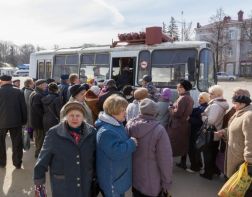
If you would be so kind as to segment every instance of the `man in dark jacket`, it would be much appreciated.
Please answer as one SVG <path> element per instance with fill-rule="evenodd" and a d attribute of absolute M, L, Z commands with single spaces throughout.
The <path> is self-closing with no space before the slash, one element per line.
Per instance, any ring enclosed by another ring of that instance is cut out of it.
<path fill-rule="evenodd" d="M 22 135 L 22 125 L 26 124 L 27 118 L 27 112 L 24 95 L 18 88 L 13 87 L 11 80 L 13 78 L 10 76 L 4 75 L 0 77 L 1 82 L 0 83 L 1 86 L 0 91 L 0 149 L 0 167 L 6 167 L 6 145 L 5 140 L 7 132 L 9 131 L 12 142 L 13 147 L 12 148 L 13 154 L 12 158 L 13 164 L 17 169 L 21 168 L 23 154 Z"/>
<path fill-rule="evenodd" d="M 106 90 L 106 91 L 103 95 L 102 94 L 99 98 L 97 105 L 99 111 L 103 111 L 103 104 L 108 97 L 114 94 L 117 94 L 123 97 L 124 97 L 122 93 L 119 91 L 118 91 L 115 80 L 113 79 L 108 79 L 110 80 L 106 80 L 103 85 Z"/>
<path fill-rule="evenodd" d="M 69 80 L 69 76 L 68 74 L 65 74 L 61 75 L 61 82 L 58 86 L 60 91 L 60 96 L 62 100 L 63 104 L 66 104 L 68 100 L 68 96 Z"/>
<path fill-rule="evenodd" d="M 31 115 L 31 123 L 33 130 L 34 128 L 35 136 L 35 148 L 36 146 L 35 154 L 35 158 L 37 158 L 42 146 L 44 140 L 45 134 L 45 132 L 43 128 L 43 105 L 41 99 L 45 96 L 46 96 L 47 89 L 47 85 L 46 80 L 42 79 L 40 79 L 35 82 L 35 91 L 31 93 L 30 97 Z"/>

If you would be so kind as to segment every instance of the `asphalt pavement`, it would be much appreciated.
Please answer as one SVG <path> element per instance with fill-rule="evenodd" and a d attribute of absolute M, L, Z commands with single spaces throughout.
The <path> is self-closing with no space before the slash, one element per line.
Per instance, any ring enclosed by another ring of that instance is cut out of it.
<path fill-rule="evenodd" d="M 22 168 L 18 170 L 12 165 L 11 156 L 11 151 L 12 153 L 10 138 L 8 135 L 6 139 L 7 151 L 7 165 L 5 169 L 0 168 L 0 197 L 27 197 L 34 196 L 33 183 L 32 179 L 33 169 L 34 165 L 36 161 L 34 157 L 34 144 L 32 144 L 31 149 L 24 153 L 23 162 Z M 218 191 L 224 183 L 224 177 L 214 177 L 213 181 L 206 180 L 200 177 L 198 173 L 193 174 L 181 169 L 177 168 L 174 163 L 173 174 L 173 182 L 171 190 L 172 197 L 216 197 Z M 236 81 L 234 82 L 224 82 L 218 83 L 224 87 L 224 96 L 228 101 L 231 105 L 232 90 L 236 87 L 240 87 L 247 88 L 251 93 L 252 82 Z M 48 176 L 47 177 L 47 182 L 46 187 L 48 191 L 48 197 L 51 197 Z M 129 191 L 126 196 L 129 197 L 131 196 L 131 192 Z M 174 162 L 178 161 L 178 158 L 174 158 Z"/>

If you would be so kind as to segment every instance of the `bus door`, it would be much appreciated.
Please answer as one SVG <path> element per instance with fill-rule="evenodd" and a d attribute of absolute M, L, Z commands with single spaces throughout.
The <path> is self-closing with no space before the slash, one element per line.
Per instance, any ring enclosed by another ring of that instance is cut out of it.
<path fill-rule="evenodd" d="M 138 66 L 137 71 L 136 69 L 137 75 L 136 84 L 141 85 L 141 79 L 142 79 L 144 75 L 151 75 L 151 55 L 150 51 L 146 50 L 144 50 L 139 52 L 138 62 Z"/>
<path fill-rule="evenodd" d="M 46 79 L 51 78 L 52 70 L 52 61 L 50 60 L 38 60 L 38 67 L 37 71 L 38 69 L 37 78 L 40 79 Z"/>
<path fill-rule="evenodd" d="M 125 87 L 123 86 L 129 85 L 133 86 L 134 84 L 135 73 L 136 67 L 136 57 L 113 57 L 112 60 L 112 71 L 111 76 L 116 82 L 118 89 L 121 90 Z"/>

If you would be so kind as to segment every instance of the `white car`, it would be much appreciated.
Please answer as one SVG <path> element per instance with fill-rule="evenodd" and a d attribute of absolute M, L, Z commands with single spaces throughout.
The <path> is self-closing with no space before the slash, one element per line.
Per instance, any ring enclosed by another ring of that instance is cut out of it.
<path fill-rule="evenodd" d="M 234 75 L 229 74 L 225 72 L 217 72 L 216 76 L 217 74 L 217 79 L 221 81 L 222 80 L 226 80 L 233 81 L 237 79 L 238 78 Z"/>
<path fill-rule="evenodd" d="M 13 76 L 18 76 L 16 77 L 20 76 L 24 77 L 29 76 L 29 70 L 22 69 L 24 70 L 19 70 L 15 71 Z"/>

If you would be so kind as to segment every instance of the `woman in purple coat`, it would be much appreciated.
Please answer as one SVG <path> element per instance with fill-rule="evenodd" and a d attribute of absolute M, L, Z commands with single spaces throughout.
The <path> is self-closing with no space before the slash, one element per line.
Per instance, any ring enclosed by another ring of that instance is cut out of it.
<path fill-rule="evenodd" d="M 138 141 L 138 145 L 137 149 L 133 154 L 133 184 L 132 189 L 133 193 L 133 197 L 138 197 L 153 196 L 151 197 L 159 196 L 161 192 L 168 192 L 170 188 L 171 183 L 172 171 L 172 152 L 169 138 L 165 129 L 155 118 L 155 116 L 158 111 L 158 107 L 156 103 L 150 99 L 146 98 L 140 102 L 140 115 L 137 117 L 129 121 L 126 126 L 128 132 L 130 136 L 136 138 Z"/>

